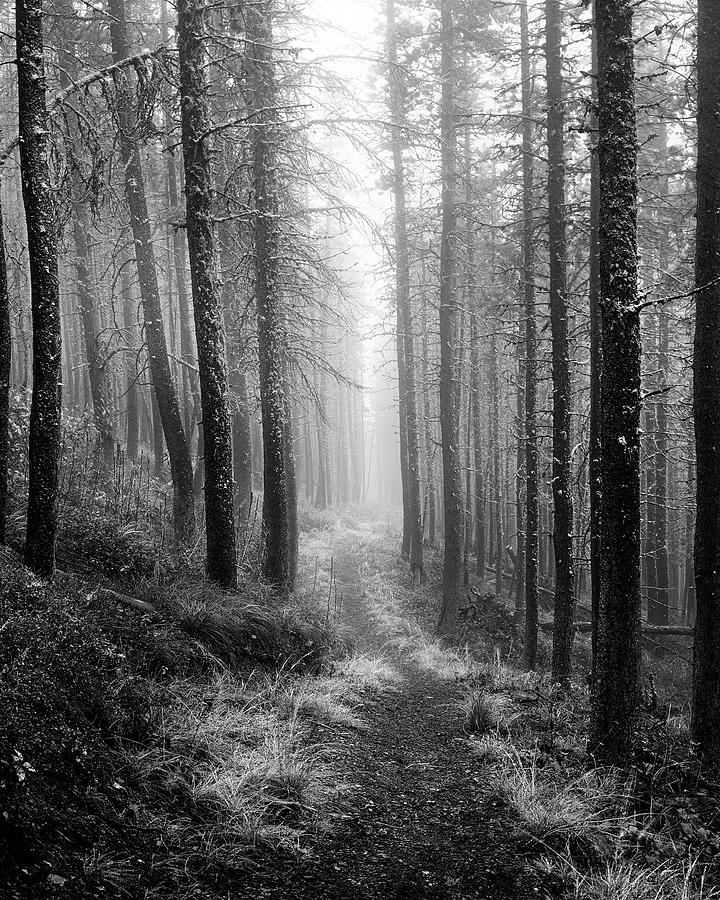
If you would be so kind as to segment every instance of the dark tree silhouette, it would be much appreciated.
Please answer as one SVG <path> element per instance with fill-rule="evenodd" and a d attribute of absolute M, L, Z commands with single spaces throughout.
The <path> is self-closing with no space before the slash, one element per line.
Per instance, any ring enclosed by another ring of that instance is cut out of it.
<path fill-rule="evenodd" d="M 600 432 L 602 499 L 600 518 L 600 593 L 595 681 L 592 689 L 590 744 L 599 759 L 616 762 L 628 758 L 633 746 L 640 687 L 640 635 L 641 613 L 640 574 L 640 320 L 637 291 L 637 143 L 635 122 L 633 0 L 596 0 L 600 202 L 599 239 L 600 302 L 603 364 L 601 381 L 602 403 Z"/>
<path fill-rule="evenodd" d="M 720 5 L 713 0 L 699 0 L 697 64 L 698 76 L 697 233 L 696 262 L 696 323 L 694 347 L 694 405 L 696 448 L 696 483 L 697 511 L 694 560 L 697 610 L 694 649 L 692 734 L 702 753 L 716 765 L 720 762 L 720 526 L 720 340 L 720 192 Z"/>
<path fill-rule="evenodd" d="M 534 669 L 536 664 L 538 619 L 538 456 L 537 433 L 537 335 L 535 289 L 535 241 L 533 221 L 534 188 L 533 137 L 530 55 L 527 0 L 523 0 L 521 7 L 521 59 L 523 134 L 522 140 L 523 162 L 523 265 L 522 269 L 524 304 L 525 372 L 525 491 L 526 513 L 525 558 L 525 638 L 524 661 L 527 668 Z"/>
<path fill-rule="evenodd" d="M 452 632 L 456 623 L 462 577 L 463 551 L 463 514 L 461 500 L 460 441 L 460 418 L 456 342 L 458 331 L 458 310 L 455 279 L 455 247 L 456 217 L 454 191 L 455 181 L 454 89 L 456 75 L 454 65 L 454 30 L 452 0 L 440 0 L 441 18 L 441 66 L 442 218 L 440 262 L 440 418 L 442 444 L 445 541 L 442 606 L 438 626 L 440 632 Z"/>
<path fill-rule="evenodd" d="M 22 186 L 28 241 L 33 329 L 33 381 L 29 449 L 29 484 L 26 537 L 24 558 L 27 566 L 40 575 L 51 576 L 54 572 L 61 427 L 61 337 L 56 226 L 48 160 L 49 138 L 44 61 L 43 8 L 41 0 L 19 0 L 16 6 L 16 30 L 20 151 Z"/>
<path fill-rule="evenodd" d="M 212 152 L 202 38 L 205 31 L 206 10 L 201 0 L 180 0 L 178 7 L 178 40 L 181 116 L 185 178 L 186 220 L 201 393 L 205 476 L 205 509 L 207 544 L 207 575 L 227 588 L 237 585 L 234 512 L 233 507 L 233 463 L 231 425 L 228 407 L 228 382 L 222 307 L 217 279 L 217 264 L 213 220 L 213 198 L 210 156 Z"/>
<path fill-rule="evenodd" d="M 562 8 L 560 0 L 546 0 L 547 135 L 548 157 L 549 257 L 549 295 L 552 337 L 553 428 L 552 465 L 552 486 L 554 510 L 553 544 L 555 556 L 555 596 L 552 665 L 553 678 L 564 683 L 569 679 L 573 636 L 574 582 L 573 551 L 573 504 L 571 474 L 570 368 L 569 361 L 567 293 L 567 250 L 565 203 L 565 158 L 564 135 L 565 124 L 562 61 Z"/>

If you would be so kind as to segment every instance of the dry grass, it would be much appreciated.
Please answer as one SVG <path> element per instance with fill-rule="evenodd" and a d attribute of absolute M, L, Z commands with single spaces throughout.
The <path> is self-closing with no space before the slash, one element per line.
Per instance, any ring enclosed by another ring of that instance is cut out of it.
<path fill-rule="evenodd" d="M 565 860 L 561 861 L 559 873 L 557 860 L 545 858 L 541 867 L 550 873 L 559 874 L 567 886 L 567 900 L 719 900 L 720 890 L 706 886 L 702 869 L 695 863 L 667 863 L 649 868 L 636 862 L 618 857 L 602 866 L 583 873 Z"/>
<path fill-rule="evenodd" d="M 467 733 L 483 735 L 490 733 L 501 734 L 508 734 L 514 715 L 511 702 L 506 695 L 490 693 L 483 689 L 471 691 L 460 705 L 465 717 L 465 729 Z"/>
<path fill-rule="evenodd" d="M 170 685 L 177 700 L 163 715 L 161 736 L 155 746 L 137 751 L 131 759 L 132 779 L 187 805 L 206 827 L 224 835 L 226 843 L 259 841 L 295 845 L 303 831 L 313 827 L 313 818 L 320 807 L 334 796 L 335 787 L 325 761 L 325 747 L 307 741 L 297 704 L 284 707 L 283 702 L 292 696 L 289 675 L 270 686 L 264 678 L 253 684 L 224 673 L 212 683 L 187 681 Z"/>
<path fill-rule="evenodd" d="M 627 791 L 613 772 L 592 770 L 568 781 L 566 773 L 554 771 L 548 772 L 539 766 L 538 752 L 521 753 L 509 744 L 506 752 L 499 763 L 496 778 L 496 788 L 528 833 L 543 841 L 565 837 L 576 839 L 609 833 L 617 828 L 620 818 L 618 812 L 623 806 Z"/>

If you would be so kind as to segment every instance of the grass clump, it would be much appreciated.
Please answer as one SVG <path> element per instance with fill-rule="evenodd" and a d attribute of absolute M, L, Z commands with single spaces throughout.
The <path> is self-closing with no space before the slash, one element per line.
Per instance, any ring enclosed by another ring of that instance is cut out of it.
<path fill-rule="evenodd" d="M 333 794 L 325 765 L 325 750 L 316 743 L 309 744 L 297 701 L 301 688 L 293 685 L 292 674 L 274 678 L 259 675 L 249 681 L 227 673 L 214 682 L 210 691 L 204 681 L 186 681 L 170 686 L 175 702 L 164 711 L 161 739 L 129 758 L 125 779 L 158 795 L 182 810 L 186 818 L 183 830 L 211 833 L 214 847 L 224 846 L 234 854 L 240 845 L 260 843 L 295 846 L 301 833 L 312 826 L 319 806 Z"/>
<path fill-rule="evenodd" d="M 489 693 L 481 689 L 470 693 L 461 704 L 465 719 L 464 725 L 465 731 L 471 734 L 485 735 L 489 733 L 508 734 L 512 716 L 510 709 L 510 701 L 507 696 Z"/>
<path fill-rule="evenodd" d="M 563 879 L 567 885 L 566 900 L 717 900 L 720 896 L 718 889 L 707 886 L 702 872 L 692 863 L 669 863 L 650 868 L 643 866 L 636 861 L 616 858 L 604 865 L 583 873 L 573 866 L 566 866 L 562 873 Z M 549 860 L 549 867 L 554 867 L 554 863 Z"/>
<path fill-rule="evenodd" d="M 243 667 L 249 662 L 289 665 L 298 670 L 319 671 L 335 647 L 336 641 L 332 628 L 322 618 L 317 608 L 297 602 L 279 608 L 270 589 L 258 581 L 246 579 L 238 593 L 226 593 L 213 584 L 198 578 L 185 578 L 166 585 L 147 583 L 141 597 L 150 602 L 180 631 L 206 652 L 217 665 L 233 668 Z"/>
<path fill-rule="evenodd" d="M 568 781 L 562 772 L 547 773 L 539 764 L 540 758 L 538 752 L 531 752 L 526 760 L 515 747 L 509 747 L 500 762 L 496 784 L 497 791 L 520 821 L 524 830 L 534 837 L 544 841 L 588 838 L 609 832 L 616 819 L 612 811 L 619 798 L 616 779 L 611 775 L 592 770 Z"/>

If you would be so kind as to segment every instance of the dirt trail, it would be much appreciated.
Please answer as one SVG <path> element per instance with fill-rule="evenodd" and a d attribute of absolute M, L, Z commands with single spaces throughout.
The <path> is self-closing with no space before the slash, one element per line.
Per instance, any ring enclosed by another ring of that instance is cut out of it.
<path fill-rule="evenodd" d="M 428 674 L 401 660 L 397 666 L 403 680 L 398 689 L 368 696 L 361 713 L 366 726 L 360 730 L 346 729 L 339 737 L 339 751 L 332 764 L 349 782 L 344 811 L 338 813 L 328 832 L 300 859 L 278 854 L 258 874 L 248 896 L 313 900 L 438 898 L 442 900 L 523 900 L 550 896 L 521 857 L 521 842 L 513 836 L 507 813 L 488 791 L 477 759 L 473 759 L 462 729 L 463 718 L 457 705 L 462 696 L 462 686 Z M 379 649 L 384 642 L 365 607 L 357 555 L 349 540 L 336 549 L 335 572 L 344 597 L 343 620 L 353 630 L 361 649 Z"/>

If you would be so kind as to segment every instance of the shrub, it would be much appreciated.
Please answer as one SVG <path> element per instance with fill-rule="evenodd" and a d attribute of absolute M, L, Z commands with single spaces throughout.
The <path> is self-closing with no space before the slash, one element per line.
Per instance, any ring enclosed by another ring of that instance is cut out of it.
<path fill-rule="evenodd" d="M 0 858 L 9 861 L 39 853 L 56 830 L 74 827 L 71 813 L 89 789 L 100 790 L 110 779 L 112 748 L 127 732 L 138 739 L 148 732 L 149 714 L 144 690 L 124 677 L 122 653 L 79 610 L 78 598 L 65 597 L 19 570 L 6 569 L 3 574 L 2 609 L 0 616 L 0 808 Z"/>

